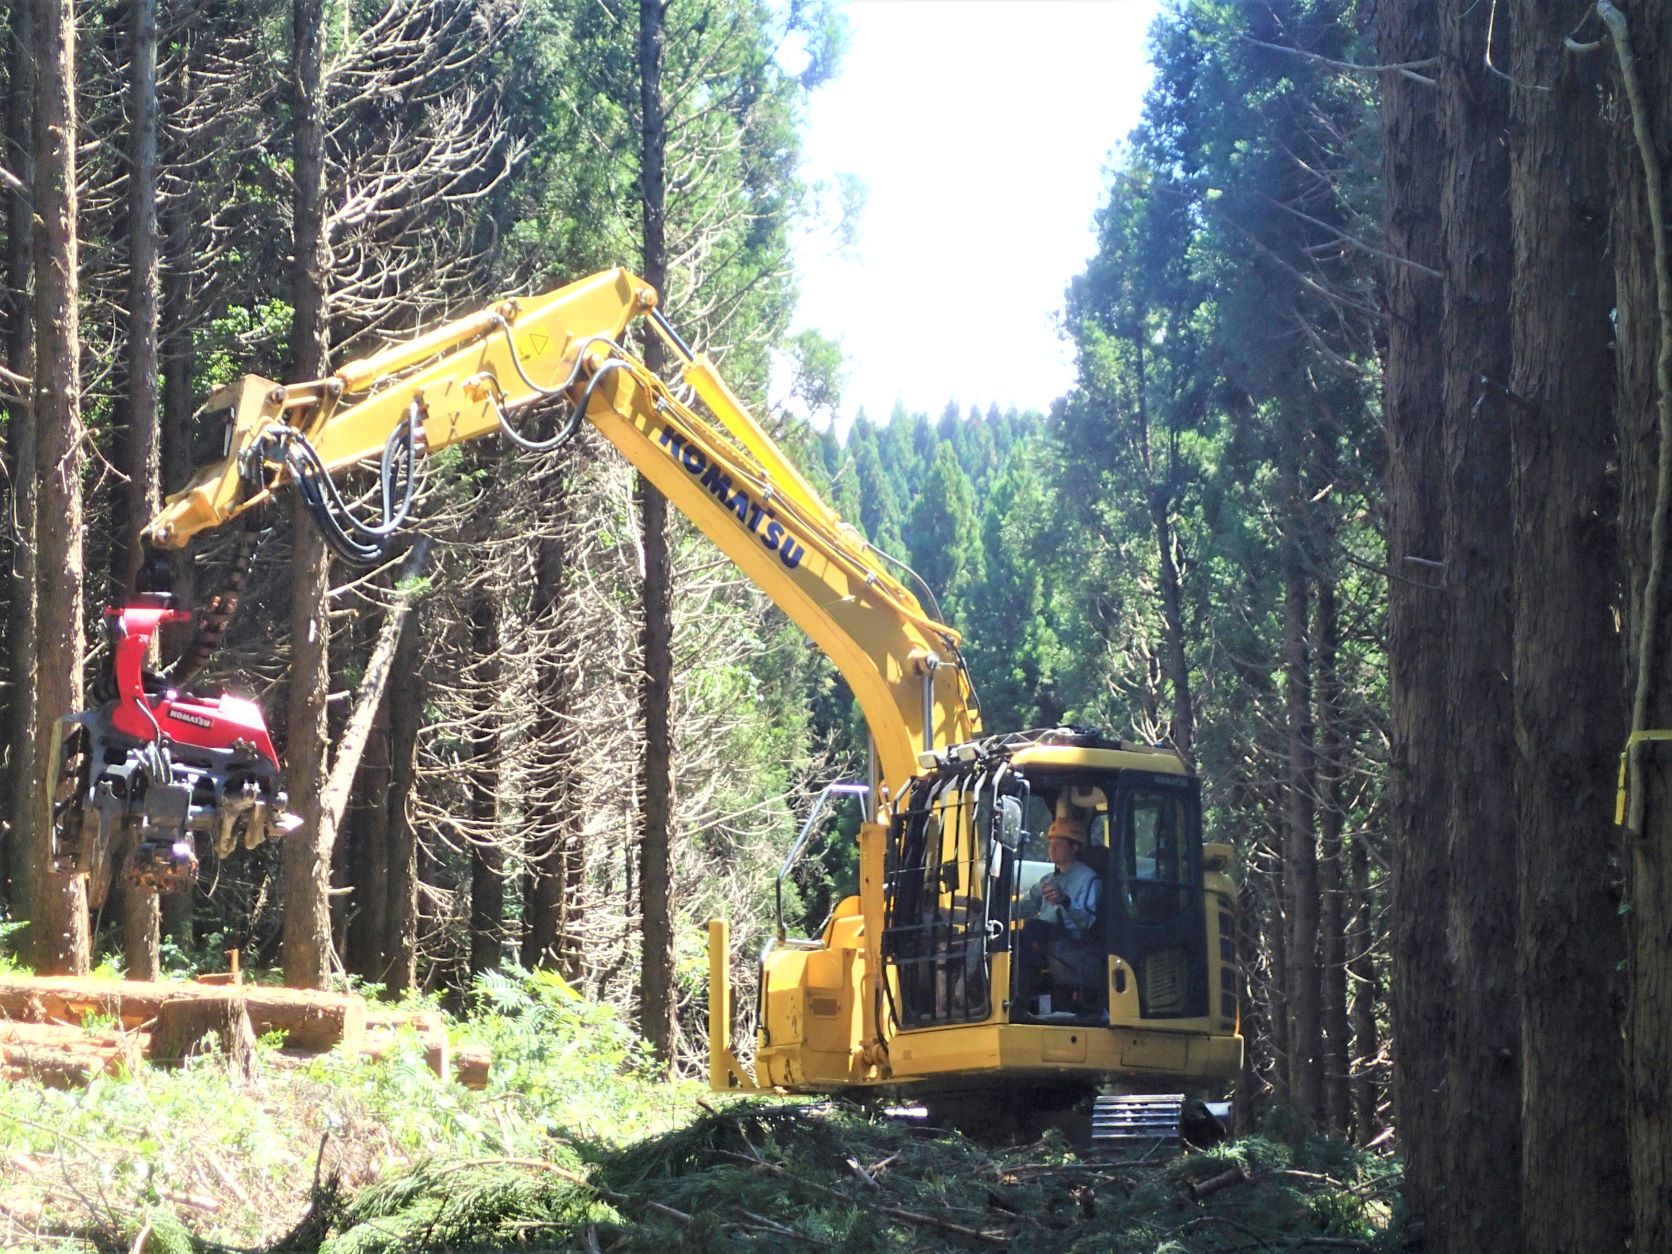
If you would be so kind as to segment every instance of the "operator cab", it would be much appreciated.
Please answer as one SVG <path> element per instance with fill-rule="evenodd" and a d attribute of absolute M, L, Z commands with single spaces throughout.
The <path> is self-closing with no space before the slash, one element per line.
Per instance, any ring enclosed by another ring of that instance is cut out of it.
<path fill-rule="evenodd" d="M 1142 1019 L 1191 1018 L 1207 1013 L 1199 802 L 1193 780 L 1181 774 L 1127 770 L 1108 771 L 1027 769 L 1030 788 L 1024 807 L 1023 838 L 1015 852 L 1010 879 L 1011 925 L 1012 1022 L 1106 1023 L 1112 995 L 1117 1001 L 1134 985 Z M 1045 963 L 1036 966 L 1020 942 L 1030 901 L 1037 905 L 1041 882 L 1058 878 L 1044 834 L 1059 815 L 1077 821 L 1086 835 L 1077 856 L 1097 878 L 1091 920 L 1081 936 L 1071 936 L 1062 922 L 1046 922 Z"/>
<path fill-rule="evenodd" d="M 884 957 L 895 969 L 887 990 L 894 1022 L 901 1029 L 990 1021 L 1060 1025 L 1160 1023 L 1206 1017 L 1210 993 L 1199 786 L 1171 751 L 1104 739 L 1092 733 L 1052 733 L 1032 743 L 945 761 L 937 771 L 918 780 L 895 813 L 885 877 Z M 1096 879 L 1089 890 L 1084 872 L 1070 871 L 1075 890 L 1072 915 L 1041 907 L 1045 882 L 1063 883 L 1046 838 L 1056 820 L 1083 834 L 1077 857 Z"/>

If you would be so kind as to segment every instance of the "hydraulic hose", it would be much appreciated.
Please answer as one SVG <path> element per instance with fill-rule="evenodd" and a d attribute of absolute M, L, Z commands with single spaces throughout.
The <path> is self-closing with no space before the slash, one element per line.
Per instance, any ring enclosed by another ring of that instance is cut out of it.
<path fill-rule="evenodd" d="M 375 522 L 362 520 L 342 495 L 311 443 L 296 428 L 275 427 L 269 435 L 277 446 L 268 452 L 273 460 L 282 460 L 290 473 L 296 489 L 330 547 L 345 560 L 357 565 L 373 565 L 384 559 L 395 536 L 411 516 L 417 486 L 418 440 L 421 406 L 415 398 L 404 421 L 391 432 L 382 452 L 379 473 L 379 511 Z M 397 481 L 400 486 L 400 501 L 396 503 Z"/>

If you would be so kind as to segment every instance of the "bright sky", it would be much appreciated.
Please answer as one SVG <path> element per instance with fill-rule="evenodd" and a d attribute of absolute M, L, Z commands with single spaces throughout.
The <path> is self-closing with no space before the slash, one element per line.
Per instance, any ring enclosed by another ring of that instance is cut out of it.
<path fill-rule="evenodd" d="M 947 402 L 1043 410 L 1070 386 L 1073 356 L 1058 334 L 1064 289 L 1094 250 L 1094 213 L 1103 201 L 1110 153 L 1136 124 L 1150 79 L 1144 40 L 1161 0 L 847 0 L 851 41 L 838 78 L 814 92 L 805 139 L 806 174 L 816 180 L 855 175 L 868 189 L 852 244 L 844 248 L 829 232 L 805 238 L 798 248 L 802 295 L 797 329 L 814 328 L 840 341 L 849 361 L 843 427 L 862 409 L 872 420 L 885 421 L 898 398 L 910 410 L 939 416 Z"/>

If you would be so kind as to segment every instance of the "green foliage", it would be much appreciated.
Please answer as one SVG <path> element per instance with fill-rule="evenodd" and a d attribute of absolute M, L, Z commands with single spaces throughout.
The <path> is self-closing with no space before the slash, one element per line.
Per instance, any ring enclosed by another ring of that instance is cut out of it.
<path fill-rule="evenodd" d="M 198 367 L 193 390 L 200 395 L 229 384 L 247 373 L 278 374 L 277 365 L 288 355 L 288 340 L 293 314 L 291 306 L 284 300 L 274 298 L 252 306 L 231 305 L 197 334 L 195 345 Z"/>
<path fill-rule="evenodd" d="M 973 488 L 950 442 L 936 445 L 928 472 L 917 493 L 910 517 L 909 542 L 913 566 L 933 592 L 944 620 L 953 623 L 963 620 L 966 596 L 985 579 L 985 559 L 978 530 Z"/>
<path fill-rule="evenodd" d="M 1068 715 L 1072 699 L 1062 685 L 1075 661 L 1069 631 L 1078 575 L 1073 566 L 1078 541 L 1067 529 L 1064 506 L 1040 470 L 1042 446 L 1031 443 L 1012 455 L 985 499 L 980 526 L 981 545 L 986 557 L 986 578 L 970 592 L 967 628 L 971 636 L 967 655 L 988 726 L 994 730 L 1055 725 Z"/>
<path fill-rule="evenodd" d="M 526 972 L 514 967 L 504 972 L 484 972 L 477 981 L 477 1010 L 464 1035 L 492 1048 L 494 1059 L 488 1092 L 526 1112 L 533 1125 L 517 1135 L 520 1149 L 539 1144 L 542 1134 L 555 1133 L 591 1140 L 619 1138 L 632 1130 L 659 1126 L 667 1120 L 674 1091 L 656 1083 L 652 1057 L 611 1007 L 582 998 L 553 971 Z"/>
<path fill-rule="evenodd" d="M 342 1214 L 342 1231 L 319 1244 L 320 1254 L 375 1254 L 418 1247 L 462 1249 L 540 1244 L 556 1233 L 576 1233 L 595 1223 L 609 1224 L 617 1217 L 596 1201 L 589 1189 L 551 1172 L 517 1165 L 429 1160 L 408 1173 L 364 1190 Z"/>
<path fill-rule="evenodd" d="M 815 331 L 807 330 L 797 334 L 788 340 L 787 351 L 791 370 L 789 394 L 810 418 L 834 418 L 845 381 L 845 366 L 840 343 Z"/>
<path fill-rule="evenodd" d="M 1099 252 L 1071 288 L 1068 323 L 1078 352 L 1079 383 L 1054 416 L 1061 454 L 1058 486 L 1071 510 L 1082 556 L 1077 649 L 1067 683 L 1088 720 L 1167 738 L 1181 689 L 1167 650 L 1179 638 L 1213 829 L 1247 834 L 1266 823 L 1261 781 L 1276 770 L 1270 727 L 1282 725 L 1277 660 L 1282 654 L 1279 579 L 1286 553 L 1297 553 L 1309 577 L 1333 581 L 1344 615 L 1365 624 L 1342 641 L 1345 704 L 1337 713 L 1357 760 L 1375 760 L 1384 698 L 1376 622 L 1381 596 L 1376 581 L 1338 559 L 1339 548 L 1378 560 L 1374 474 L 1358 450 L 1377 447 L 1373 263 L 1351 240 L 1375 236 L 1375 121 L 1364 83 L 1254 42 L 1302 47 L 1342 60 L 1356 59 L 1360 7 L 1350 0 L 1288 0 L 1267 7 L 1175 0 L 1154 27 L 1155 86 L 1099 216 Z M 1380 790 L 1360 791 L 1368 819 Z M 1294 467 L 1295 487 L 1285 489 L 1282 466 Z M 1166 606 L 1169 582 L 1177 588 L 1177 609 Z"/>
<path fill-rule="evenodd" d="M 0 916 L 0 971 L 9 972 L 16 972 L 28 970 L 22 965 L 19 947 L 28 924 L 26 920 L 14 920 Z"/>
<path fill-rule="evenodd" d="M 1346 1147 L 1320 1142 L 1300 1156 L 1258 1137 L 1166 1163 L 1126 1168 L 1076 1157 L 1058 1136 L 1012 1150 L 987 1148 L 956 1136 L 925 1137 L 918 1128 L 851 1107 L 739 1101 L 704 1112 L 680 1128 L 596 1156 L 584 1177 L 564 1165 L 432 1162 L 363 1194 L 349 1209 L 351 1228 L 322 1247 L 333 1251 L 385 1249 L 377 1240 L 423 1236 L 437 1245 L 477 1241 L 500 1246 L 531 1238 L 563 1249 L 587 1239 L 635 1250 L 666 1248 L 780 1249 L 822 1244 L 856 1252 L 1005 1243 L 1019 1249 L 1088 1251 L 1216 1251 L 1232 1239 L 1248 1251 L 1304 1248 L 1310 1238 L 1362 1243 L 1363 1248 L 1397 1250 L 1401 1232 L 1385 1195 L 1398 1181 L 1390 1164 Z M 1239 1168 L 1247 1180 L 1192 1202 L 1190 1186 Z"/>
<path fill-rule="evenodd" d="M 216 1209 L 184 1211 L 198 1240 L 262 1249 L 294 1226 L 315 1195 L 316 1172 L 358 1183 L 390 1175 L 393 1191 L 356 1199 L 351 1216 L 418 1187 L 400 1183 L 407 1167 L 435 1160 L 540 1159 L 579 1172 L 589 1159 L 647 1133 L 656 1134 L 690 1117 L 694 1089 L 661 1081 L 647 1067 L 643 1046 L 610 1009 L 582 999 L 553 974 L 514 972 L 482 980 L 473 1017 L 450 1026 L 458 1045 L 486 1045 L 494 1052 L 490 1088 L 479 1094 L 436 1078 L 425 1063 L 423 1046 L 409 1031 L 380 1062 L 338 1052 L 280 1066 L 274 1041 L 259 1044 L 255 1080 L 247 1082 L 227 1071 L 223 1060 L 207 1055 L 177 1069 L 142 1067 L 129 1077 L 96 1077 L 83 1089 L 62 1090 L 20 1080 L 0 1088 L 0 1135 L 20 1166 L 38 1165 L 46 1210 L 42 1221 L 51 1232 L 97 1234 L 128 1249 L 148 1218 L 159 1244 L 180 1228 L 164 1211 L 171 1197 L 214 1195 Z M 448 1205 L 458 1207 L 469 1193 L 451 1188 Z"/>
<path fill-rule="evenodd" d="M 211 927 L 193 931 L 192 946 L 184 947 L 174 938 L 165 936 L 160 942 L 159 951 L 160 968 L 165 977 L 189 978 L 204 972 L 225 971 L 227 962 L 226 951 L 229 947 L 226 933 Z"/>

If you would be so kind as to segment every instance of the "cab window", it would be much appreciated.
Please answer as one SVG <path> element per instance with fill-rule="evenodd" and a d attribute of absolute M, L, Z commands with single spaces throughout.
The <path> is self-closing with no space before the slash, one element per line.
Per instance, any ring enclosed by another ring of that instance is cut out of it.
<path fill-rule="evenodd" d="M 1180 855 L 1184 816 L 1182 799 L 1174 796 L 1159 796 L 1139 793 L 1133 797 L 1133 838 L 1129 855 L 1128 873 L 1131 878 L 1169 882 L 1178 882 L 1184 878 Z"/>
<path fill-rule="evenodd" d="M 1184 796 L 1135 790 L 1129 797 L 1127 813 L 1131 837 L 1122 850 L 1122 867 L 1130 916 L 1142 922 L 1160 922 L 1188 909 L 1191 901 L 1187 838 L 1189 831 L 1189 813 Z"/>

